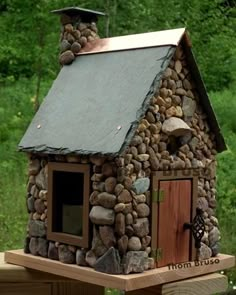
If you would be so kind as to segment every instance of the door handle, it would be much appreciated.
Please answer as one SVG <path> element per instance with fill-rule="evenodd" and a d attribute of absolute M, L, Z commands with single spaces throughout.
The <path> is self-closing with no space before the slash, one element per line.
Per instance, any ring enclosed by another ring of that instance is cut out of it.
<path fill-rule="evenodd" d="M 201 209 L 197 208 L 196 209 L 196 214 L 194 218 L 192 223 L 184 223 L 183 228 L 184 226 L 184 230 L 190 229 L 189 230 L 191 231 L 195 241 L 195 247 L 196 249 L 200 249 L 201 245 L 201 240 L 204 234 L 205 228 L 205 224 L 204 219 L 202 216 L 203 212 Z"/>

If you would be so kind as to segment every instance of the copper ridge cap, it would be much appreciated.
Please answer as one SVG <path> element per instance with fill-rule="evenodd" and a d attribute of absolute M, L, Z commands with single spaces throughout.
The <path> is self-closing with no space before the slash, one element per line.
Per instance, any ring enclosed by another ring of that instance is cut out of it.
<path fill-rule="evenodd" d="M 109 38 L 99 39 L 92 41 L 87 43 L 85 47 L 81 49 L 78 55 L 90 54 L 106 52 L 117 51 L 129 50 L 133 49 L 153 47 L 173 45 L 171 46 L 178 46 L 178 45 L 184 36 L 185 40 L 189 47 L 191 47 L 191 43 L 188 35 L 185 28 L 180 28 L 178 29 L 166 30 L 155 32 L 151 32 L 139 34 L 128 35 Z"/>

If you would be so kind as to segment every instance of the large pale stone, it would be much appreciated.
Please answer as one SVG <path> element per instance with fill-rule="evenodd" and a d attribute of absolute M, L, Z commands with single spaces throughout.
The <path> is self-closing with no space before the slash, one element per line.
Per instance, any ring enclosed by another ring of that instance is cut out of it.
<path fill-rule="evenodd" d="M 179 136 L 183 136 L 187 133 L 191 132 L 191 130 L 190 128 L 182 119 L 174 117 L 172 117 L 164 121 L 162 127 L 162 131 L 168 135 Z"/>
<path fill-rule="evenodd" d="M 135 192 L 137 194 L 142 194 L 146 192 L 147 191 L 148 191 L 150 184 L 150 179 L 148 178 L 140 178 L 136 180 L 133 184 L 132 188 Z"/>
<path fill-rule="evenodd" d="M 112 225 L 114 222 L 115 218 L 115 214 L 113 210 L 112 209 L 108 209 L 101 206 L 94 206 L 90 212 L 89 216 L 92 223 L 100 225 Z"/>
<path fill-rule="evenodd" d="M 209 259 L 211 257 L 212 253 L 211 249 L 206 245 L 203 243 L 201 243 L 201 246 L 199 250 L 199 260 Z"/>

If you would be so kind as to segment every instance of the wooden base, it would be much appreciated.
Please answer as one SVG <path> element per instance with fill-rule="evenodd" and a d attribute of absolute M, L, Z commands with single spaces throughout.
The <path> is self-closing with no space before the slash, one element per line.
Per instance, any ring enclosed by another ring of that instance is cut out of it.
<path fill-rule="evenodd" d="M 194 262 L 188 264 L 179 264 L 177 270 L 173 267 L 164 267 L 150 270 L 140 274 L 118 275 L 111 275 L 97 272 L 91 268 L 65 264 L 60 262 L 24 253 L 23 250 L 14 250 L 5 252 L 5 262 L 22 266 L 36 270 L 76 280 L 110 288 L 116 288 L 121 290 L 130 291 L 149 287 L 166 283 L 180 280 L 205 274 L 214 272 L 232 267 L 235 265 L 235 257 L 230 255 L 221 254 L 215 258 L 211 258 L 214 264 L 196 266 Z"/>

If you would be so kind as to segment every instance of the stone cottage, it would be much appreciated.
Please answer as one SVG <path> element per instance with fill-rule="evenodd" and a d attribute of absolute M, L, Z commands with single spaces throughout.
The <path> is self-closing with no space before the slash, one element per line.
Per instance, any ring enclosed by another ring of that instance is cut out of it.
<path fill-rule="evenodd" d="M 27 153 L 29 160 L 29 178 L 27 188 L 27 205 L 29 217 L 25 247 L 25 252 L 68 263 L 92 267 L 98 271 L 115 274 L 137 272 L 181 262 L 207 259 L 218 254 L 220 235 L 215 215 L 216 201 L 216 154 L 227 149 L 192 52 L 190 39 L 184 29 L 179 29 L 103 39 L 99 39 L 96 23 L 99 13 L 76 8 L 55 11 L 61 15 L 62 26 L 60 62 L 63 66 L 20 143 L 19 149 Z"/>

